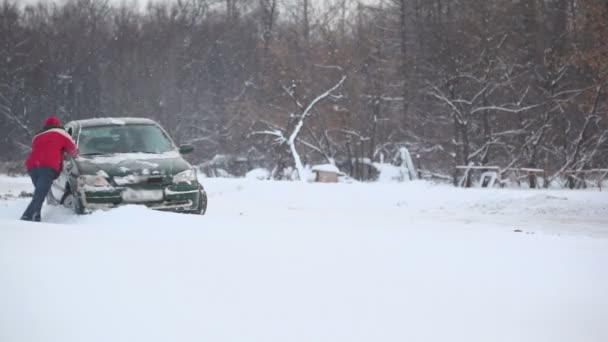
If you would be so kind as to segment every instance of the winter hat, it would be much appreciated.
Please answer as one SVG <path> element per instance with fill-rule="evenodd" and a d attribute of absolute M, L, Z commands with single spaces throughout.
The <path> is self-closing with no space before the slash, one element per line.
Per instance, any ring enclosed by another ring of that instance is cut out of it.
<path fill-rule="evenodd" d="M 61 126 L 61 122 L 60 121 L 57 117 L 53 116 L 51 116 L 47 118 L 44 124 L 45 128 L 47 126 Z"/>

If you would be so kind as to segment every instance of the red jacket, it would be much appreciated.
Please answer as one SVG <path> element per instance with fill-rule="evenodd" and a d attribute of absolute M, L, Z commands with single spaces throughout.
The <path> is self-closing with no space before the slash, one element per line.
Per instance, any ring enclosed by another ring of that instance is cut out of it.
<path fill-rule="evenodd" d="M 59 173 L 61 171 L 63 160 L 63 153 L 65 152 L 74 157 L 77 155 L 77 149 L 74 142 L 68 133 L 63 128 L 57 127 L 52 127 L 45 130 L 34 137 L 32 143 L 32 150 L 25 164 L 28 171 L 34 168 L 41 167 L 50 167 Z"/>

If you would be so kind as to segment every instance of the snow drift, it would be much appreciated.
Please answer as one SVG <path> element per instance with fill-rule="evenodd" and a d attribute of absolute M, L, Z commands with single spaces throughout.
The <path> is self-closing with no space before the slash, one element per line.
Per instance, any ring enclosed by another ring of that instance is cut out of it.
<path fill-rule="evenodd" d="M 16 220 L 28 199 L 0 200 L 0 342 L 47 341 L 483 341 L 608 341 L 608 296 L 608 195 L 596 192 L 459 189 L 416 182 L 401 184 L 312 184 L 234 179 L 203 179 L 211 198 L 208 216 L 183 215 L 158 212 L 134 206 L 78 217 L 63 208 L 45 208 L 43 218 L 49 223 L 35 224 Z M 0 178 L 0 193 L 28 188 L 23 179 Z"/>

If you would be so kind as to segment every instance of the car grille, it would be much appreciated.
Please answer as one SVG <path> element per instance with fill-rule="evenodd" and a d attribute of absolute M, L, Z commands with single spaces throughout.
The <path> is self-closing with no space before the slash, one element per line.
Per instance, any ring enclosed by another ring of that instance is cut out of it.
<path fill-rule="evenodd" d="M 151 185 L 161 185 L 166 183 L 170 181 L 163 176 L 165 175 L 131 175 L 123 177 L 114 177 L 114 181 L 117 186 L 129 186 L 150 184 Z"/>
<path fill-rule="evenodd" d="M 149 178 L 148 176 L 147 183 L 150 184 L 162 184 L 164 181 L 164 177 L 162 176 L 150 176 Z"/>

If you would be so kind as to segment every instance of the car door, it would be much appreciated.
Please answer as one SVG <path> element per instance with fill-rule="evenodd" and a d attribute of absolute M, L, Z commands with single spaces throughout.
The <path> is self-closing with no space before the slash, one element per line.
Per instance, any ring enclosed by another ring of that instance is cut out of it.
<path fill-rule="evenodd" d="M 65 153 L 63 157 L 62 169 L 59 175 L 55 180 L 51 188 L 51 192 L 53 197 L 58 201 L 62 199 L 66 191 L 66 185 L 68 181 L 69 174 L 74 166 L 74 162 L 72 158 Z M 67 125 L 65 128 L 66 132 L 74 139 L 75 127 L 71 125 Z"/>

